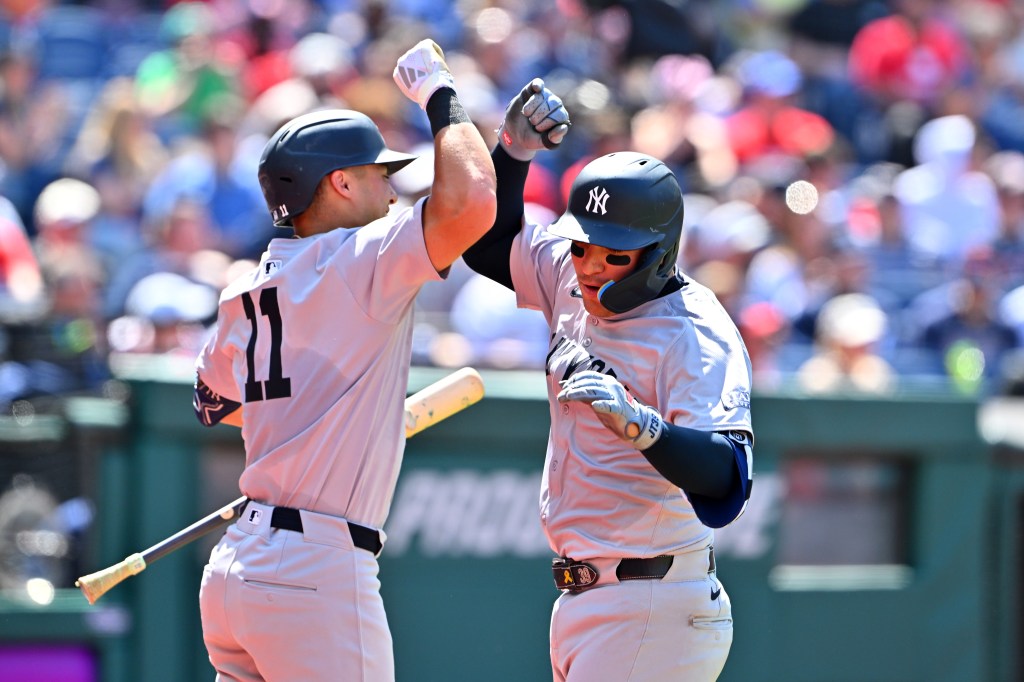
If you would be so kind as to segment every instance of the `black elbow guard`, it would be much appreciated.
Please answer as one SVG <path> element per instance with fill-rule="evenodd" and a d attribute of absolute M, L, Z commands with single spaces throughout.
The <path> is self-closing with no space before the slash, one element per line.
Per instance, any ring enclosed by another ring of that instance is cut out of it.
<path fill-rule="evenodd" d="M 230 400 L 212 391 L 198 376 L 194 385 L 193 406 L 195 414 L 200 423 L 208 427 L 216 425 L 228 415 L 241 407 L 241 403 Z"/>

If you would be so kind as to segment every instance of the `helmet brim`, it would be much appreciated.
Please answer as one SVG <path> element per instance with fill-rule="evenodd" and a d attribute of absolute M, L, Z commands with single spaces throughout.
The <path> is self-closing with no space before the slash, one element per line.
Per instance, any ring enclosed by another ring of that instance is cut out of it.
<path fill-rule="evenodd" d="M 632 250 L 646 247 L 661 241 L 664 235 L 656 232 L 645 233 L 641 231 L 624 229 L 622 225 L 593 220 L 579 221 L 571 212 L 565 211 L 557 221 L 548 227 L 548 232 L 559 237 L 616 250 Z"/>
<path fill-rule="evenodd" d="M 394 174 L 408 165 L 417 158 L 417 156 L 398 152 L 388 149 L 384 149 L 377 157 L 375 163 L 386 165 L 388 170 L 389 174 Z"/>

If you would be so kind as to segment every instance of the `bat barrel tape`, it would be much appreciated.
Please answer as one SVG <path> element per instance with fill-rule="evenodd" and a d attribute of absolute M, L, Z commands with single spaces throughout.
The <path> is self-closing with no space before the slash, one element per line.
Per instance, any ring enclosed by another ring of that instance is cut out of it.
<path fill-rule="evenodd" d="M 120 562 L 102 570 L 79 578 L 75 583 L 82 591 L 90 604 L 94 604 L 98 599 L 110 589 L 127 578 L 143 571 L 147 565 L 142 553 L 133 553 Z"/>

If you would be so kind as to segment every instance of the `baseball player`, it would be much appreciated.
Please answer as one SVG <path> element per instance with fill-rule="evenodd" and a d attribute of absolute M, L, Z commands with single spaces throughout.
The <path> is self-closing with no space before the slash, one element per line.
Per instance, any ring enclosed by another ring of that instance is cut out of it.
<path fill-rule="evenodd" d="M 486 144 L 462 108 L 442 52 L 434 42 L 425 39 L 398 59 L 393 78 L 403 93 L 424 108 L 434 135 L 434 182 L 428 197 L 392 215 L 388 208 L 398 200 L 389 178 L 415 158 L 389 149 L 376 125 L 366 115 L 350 110 L 325 110 L 299 116 L 282 126 L 266 144 L 259 165 L 259 179 L 275 225 L 292 228 L 294 238 L 273 239 L 255 269 L 228 286 L 221 295 L 216 329 L 196 361 L 195 411 L 204 424 L 226 423 L 240 425 L 247 455 L 239 489 L 251 500 L 212 552 L 201 581 L 200 600 L 204 640 L 218 680 L 275 682 L 395 679 L 392 640 L 379 590 L 377 558 L 385 541 L 383 528 L 391 504 L 405 442 L 403 413 L 411 356 L 414 298 L 424 283 L 446 277 L 452 263 L 494 223 L 495 179 Z"/>
<path fill-rule="evenodd" d="M 550 325 L 551 340 L 545 368 L 551 421 L 540 499 L 540 520 L 556 557 L 552 566 L 554 584 L 562 593 L 554 604 L 550 626 L 550 652 L 554 681 L 701 681 L 717 679 L 726 661 L 733 634 L 731 603 L 716 574 L 712 530 L 730 523 L 744 511 L 752 485 L 751 367 L 737 328 L 711 292 L 676 269 L 683 217 L 682 193 L 673 174 L 659 159 L 627 151 L 598 157 L 583 168 L 572 185 L 567 210 L 547 229 L 524 221 L 523 189 L 531 158 L 545 145 L 560 143 L 570 122 L 561 101 L 536 78 L 509 104 L 493 154 L 498 184 L 498 216 L 493 229 L 463 256 L 471 268 L 515 290 L 519 306 L 541 311 Z"/>

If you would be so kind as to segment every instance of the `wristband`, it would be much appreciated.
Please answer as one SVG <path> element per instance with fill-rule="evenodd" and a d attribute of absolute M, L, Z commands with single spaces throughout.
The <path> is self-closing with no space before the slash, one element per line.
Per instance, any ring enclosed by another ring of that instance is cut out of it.
<path fill-rule="evenodd" d="M 427 103 L 425 110 L 430 124 L 432 135 L 436 137 L 439 132 L 445 127 L 459 123 L 471 122 L 455 91 L 448 87 L 442 87 L 433 93 Z"/>

